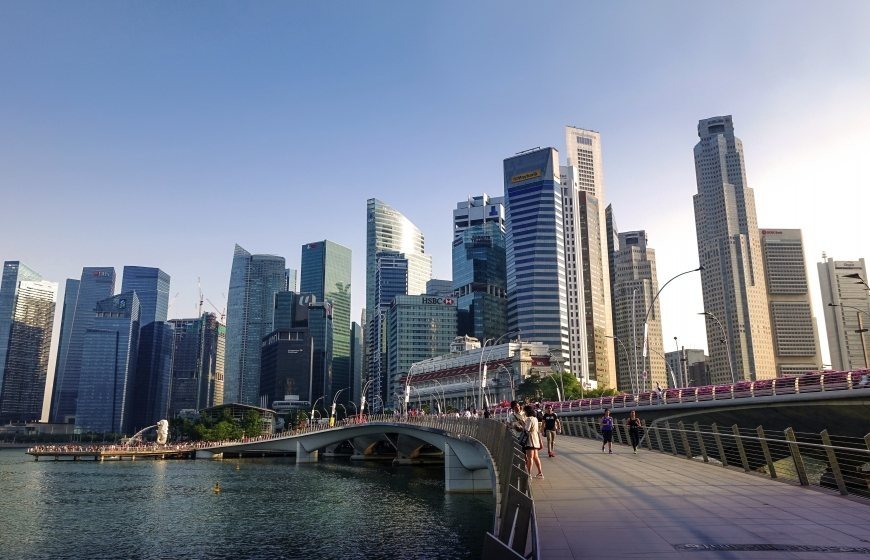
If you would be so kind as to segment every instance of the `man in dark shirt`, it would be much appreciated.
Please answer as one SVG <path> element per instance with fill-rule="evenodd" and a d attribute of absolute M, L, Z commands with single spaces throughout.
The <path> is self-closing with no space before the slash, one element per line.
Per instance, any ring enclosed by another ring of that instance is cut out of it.
<path fill-rule="evenodd" d="M 561 423 L 556 413 L 554 413 L 551 405 L 546 405 L 546 411 L 543 416 L 544 431 L 547 439 L 548 453 L 548 457 L 555 457 L 555 437 L 557 433 L 561 433 Z"/>

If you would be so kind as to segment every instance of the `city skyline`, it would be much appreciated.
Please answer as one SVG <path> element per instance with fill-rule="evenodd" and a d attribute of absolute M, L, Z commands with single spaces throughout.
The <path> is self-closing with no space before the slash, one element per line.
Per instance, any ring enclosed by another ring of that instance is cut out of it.
<path fill-rule="evenodd" d="M 865 69 L 870 49 L 860 36 L 870 17 L 867 6 L 845 3 L 841 12 L 817 22 L 810 10 L 773 2 L 729 8 L 672 5 L 660 10 L 635 5 L 629 15 L 615 7 L 593 7 L 588 17 L 602 25 L 588 35 L 605 55 L 592 61 L 584 80 L 598 86 L 584 91 L 574 77 L 550 92 L 519 80 L 505 94 L 502 76 L 547 71 L 560 75 L 558 58 L 540 55 L 565 49 L 568 32 L 531 30 L 536 48 L 521 48 L 487 26 L 492 17 L 502 26 L 515 26 L 535 12 L 524 6 L 495 16 L 480 6 L 470 7 L 458 29 L 451 10 L 420 14 L 398 9 L 388 28 L 371 9 L 355 6 L 330 22 L 360 54 L 343 45 L 308 64 L 293 54 L 294 43 L 316 37 L 285 38 L 282 27 L 267 24 L 281 9 L 214 10 L 197 40 L 186 33 L 199 14 L 194 7 L 178 15 L 178 27 L 164 28 L 162 14 L 144 7 L 135 23 L 118 10 L 91 12 L 85 7 L 60 7 L 52 13 L 9 4 L 0 7 L 0 29 L 9 46 L 0 57 L 0 66 L 12 80 L 0 95 L 4 173 L 0 180 L 6 202 L 18 209 L 4 224 L 0 238 L 0 259 L 25 261 L 53 283 L 79 277 L 82 267 L 110 264 L 120 273 L 124 265 L 153 266 L 171 274 L 170 318 L 195 316 L 198 303 L 197 277 L 207 297 L 222 309 L 230 280 L 226 255 L 234 243 L 286 257 L 289 267 L 299 269 L 299 247 L 312 239 L 330 239 L 354 251 L 351 317 L 358 317 L 365 298 L 363 202 L 375 196 L 400 211 L 423 231 L 435 278 L 450 277 L 451 212 L 457 200 L 482 193 L 501 197 L 501 161 L 528 147 L 553 145 L 559 150 L 566 123 L 600 131 L 605 190 L 624 231 L 645 229 L 655 241 L 660 282 L 697 264 L 691 197 L 696 190 L 691 156 L 696 121 L 715 115 L 734 114 L 746 149 L 749 184 L 755 191 L 759 227 L 801 228 L 809 267 L 825 252 L 837 261 L 866 258 L 860 222 L 867 174 L 859 164 L 870 143 L 861 132 L 870 121 L 870 111 L 863 103 L 870 89 Z M 661 294 L 665 347 L 675 334 L 686 347 L 706 348 L 699 280 L 686 278 Z M 99 215 L 111 235 L 81 216 L 116 196 L 125 201 L 134 195 L 160 231 L 145 237 L 125 224 L 127 215 Z M 262 219 L 264 204 L 254 195 L 265 193 L 280 202 L 308 203 L 312 208 L 276 241 L 277 220 Z M 309 169 L 335 164 L 332 144 L 337 130 L 367 137 L 341 164 L 354 173 L 317 180 Z M 264 48 L 253 32 L 263 25 L 265 36 L 279 42 L 261 65 L 228 71 L 213 58 L 255 58 Z M 825 329 L 817 275 L 809 271 L 810 292 L 820 332 Z M 205 222 L 202 233 L 175 234 L 177 223 Z M 54 374 L 61 312 L 56 313 L 49 378 Z M 214 83 L 207 92 L 182 79 L 188 72 Z M 346 105 L 345 79 L 361 81 L 353 102 Z M 419 25 L 418 32 L 395 31 L 395 22 Z M 229 26 L 239 33 L 225 45 L 220 30 Z M 407 73 L 396 73 L 396 67 L 419 55 Z M 121 22 L 131 33 L 125 42 L 115 33 Z M 687 23 L 700 18 L 711 22 L 702 30 Z M 40 205 L 27 204 L 32 192 L 41 192 Z M 321 102 L 302 90 L 327 93 Z M 297 17 L 318 19 L 315 9 Z M 827 344 L 822 343 L 824 362 L 830 363 Z M 586 8 L 565 5 L 568 15 Z M 120 42 L 115 50 L 102 48 L 106 42 Z M 486 39 L 472 39 L 480 27 Z"/>

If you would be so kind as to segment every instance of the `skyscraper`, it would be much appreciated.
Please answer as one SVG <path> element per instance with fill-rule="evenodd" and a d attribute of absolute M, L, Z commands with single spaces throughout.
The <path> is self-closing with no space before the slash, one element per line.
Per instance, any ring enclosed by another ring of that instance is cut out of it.
<path fill-rule="evenodd" d="M 569 370 L 577 371 L 576 364 L 570 360 L 569 343 L 568 292 L 567 286 L 562 212 L 563 206 L 558 164 L 558 152 L 553 147 L 525 152 L 504 160 L 506 232 L 506 258 L 508 331 L 519 330 L 523 339 L 543 342 L 563 357 Z"/>
<path fill-rule="evenodd" d="M 113 267 L 84 267 L 79 282 L 67 280 L 67 291 L 64 295 L 64 311 L 61 329 L 62 337 L 59 348 L 57 365 L 55 374 L 50 418 L 52 422 L 69 423 L 75 420 L 84 345 L 85 333 L 95 322 L 97 302 L 111 297 L 114 291 L 115 271 Z M 77 287 L 74 293 L 70 288 Z"/>
<path fill-rule="evenodd" d="M 350 368 L 351 374 L 351 393 L 350 400 L 354 403 L 360 403 L 361 390 L 363 386 L 364 358 L 364 335 L 362 327 L 356 322 L 352 322 L 351 327 L 351 364 Z"/>
<path fill-rule="evenodd" d="M 172 383 L 174 339 L 174 331 L 173 324 L 165 321 L 154 321 L 140 328 L 138 351 L 138 356 L 130 399 L 128 416 L 130 420 L 126 428 L 133 432 L 155 424 L 169 415 L 170 399 Z"/>
<path fill-rule="evenodd" d="M 284 257 L 270 255 L 253 255 L 236 244 L 234 254 L 229 286 L 227 320 L 226 359 L 224 382 L 224 402 L 256 405 L 259 401 L 260 360 L 262 339 L 273 330 L 273 311 L 275 294 L 283 289 L 287 281 Z"/>
<path fill-rule="evenodd" d="M 794 375 L 823 369 L 817 329 L 809 293 L 801 230 L 797 229 L 761 229 L 760 233 L 773 338 L 777 375 Z"/>
<path fill-rule="evenodd" d="M 577 289 L 582 291 L 582 301 L 572 303 L 573 296 L 569 295 L 570 317 L 572 326 L 572 337 L 585 336 L 588 367 L 588 380 L 594 385 L 613 387 L 616 381 L 614 349 L 612 341 L 607 337 L 613 334 L 610 271 L 608 260 L 608 246 L 600 133 L 572 126 L 565 127 L 567 166 L 574 169 L 571 180 L 563 182 L 566 258 L 569 277 L 582 275 L 584 281 Z M 579 247 L 583 259 L 582 263 L 573 259 L 575 243 Z M 574 327 L 574 321 L 585 320 L 585 328 L 581 331 Z M 572 340 L 572 352 L 576 352 L 583 347 Z"/>
<path fill-rule="evenodd" d="M 823 261 L 817 264 L 830 354 L 833 368 L 837 370 L 852 370 L 870 367 L 867 358 L 869 351 L 867 333 L 862 331 L 870 325 L 870 296 L 866 287 L 858 281 L 868 282 L 866 266 L 863 258 L 855 261 L 837 261 L 823 255 Z"/>
<path fill-rule="evenodd" d="M 125 266 L 123 270 L 121 292 L 123 293 L 135 291 L 140 303 L 140 328 L 156 321 L 166 322 L 168 315 L 170 277 L 167 273 L 157 268 L 137 266 Z"/>
<path fill-rule="evenodd" d="M 740 380 L 768 379 L 776 376 L 776 371 L 764 273 L 753 191 L 747 184 L 742 143 L 734 134 L 731 115 L 700 120 L 698 126 L 699 141 L 694 149 L 698 193 L 694 197 L 694 202 L 699 259 L 703 269 L 701 273 L 708 343 L 711 354 L 708 365 L 713 383 L 731 382 L 728 354 L 730 350 L 735 379 Z M 715 318 L 721 322 L 727 334 L 728 345 L 718 342 L 723 337 Z"/>
<path fill-rule="evenodd" d="M 476 337 L 483 343 L 488 338 L 498 338 L 508 332 L 507 323 L 506 261 L 504 203 L 503 197 L 491 198 L 484 194 L 459 203 L 453 212 L 454 234 L 452 255 L 453 269 L 452 291 L 457 295 L 458 315 L 458 335 Z"/>
<path fill-rule="evenodd" d="M 370 318 L 365 333 L 366 339 L 367 375 L 372 381 L 370 388 L 371 393 L 367 397 L 371 402 L 377 394 L 385 404 L 388 398 L 387 359 L 387 328 L 386 316 L 395 296 L 407 294 L 409 278 L 409 262 L 403 253 L 392 251 L 382 251 L 377 254 L 374 280 L 375 300 L 375 308 L 365 310 Z"/>
<path fill-rule="evenodd" d="M 339 398 L 340 402 L 348 403 L 350 398 L 349 392 L 351 379 L 350 364 L 351 250 L 331 241 L 325 240 L 303 245 L 301 263 L 301 292 L 314 294 L 319 302 L 329 302 L 332 306 L 333 345 L 332 350 L 332 384 L 327 393 L 330 397 L 340 390 L 344 389 Z"/>
<path fill-rule="evenodd" d="M 646 231 L 632 231 L 618 233 L 619 248 L 615 260 L 614 300 L 616 312 L 614 318 L 615 334 L 618 353 L 617 371 L 618 375 L 617 386 L 619 390 L 635 393 L 656 388 L 657 383 L 663 387 L 679 385 L 678 380 L 669 380 L 665 363 L 659 302 L 655 301 L 647 322 L 647 358 L 643 357 L 644 341 L 644 318 L 659 288 L 656 271 L 655 252 L 648 245 Z"/>
<path fill-rule="evenodd" d="M 129 434 L 133 386 L 137 361 L 139 336 L 139 304 L 136 292 L 127 292 L 97 302 L 95 306 L 94 319 L 84 336 L 81 373 L 79 384 L 75 423 L 84 432 Z"/>
<path fill-rule="evenodd" d="M 5 261 L 0 288 L 0 422 L 15 422 L 38 421 L 42 414 L 42 406 L 48 365 L 57 290 L 57 283 L 46 281 L 37 273 L 18 261 Z"/>

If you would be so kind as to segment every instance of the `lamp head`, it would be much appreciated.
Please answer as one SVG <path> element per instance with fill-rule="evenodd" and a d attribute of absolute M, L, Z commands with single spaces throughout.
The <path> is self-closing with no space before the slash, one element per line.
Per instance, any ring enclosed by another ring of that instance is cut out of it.
<path fill-rule="evenodd" d="M 827 306 L 832 307 L 837 307 L 838 305 L 831 302 L 830 301 L 827 305 Z"/>

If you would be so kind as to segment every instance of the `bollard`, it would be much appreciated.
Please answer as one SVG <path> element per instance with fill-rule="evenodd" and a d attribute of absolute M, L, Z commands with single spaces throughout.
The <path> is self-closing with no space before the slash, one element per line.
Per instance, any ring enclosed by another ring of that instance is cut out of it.
<path fill-rule="evenodd" d="M 705 463 L 709 462 L 705 446 L 702 435 L 700 431 L 698 422 L 694 422 L 694 428 L 702 458 Z"/>
<path fill-rule="evenodd" d="M 735 441 L 744 471 L 748 473 L 750 469 L 744 447 L 741 438 L 738 425 L 734 424 L 732 427 L 732 431 L 734 435 Z"/>
<path fill-rule="evenodd" d="M 784 432 L 786 438 L 789 442 L 789 447 L 798 477 L 801 485 L 808 486 L 809 482 L 805 467 L 793 430 L 790 426 Z"/>
<path fill-rule="evenodd" d="M 759 440 L 771 478 L 773 479 L 777 478 L 776 470 L 767 444 L 763 428 L 760 424 L 757 429 Z"/>
<path fill-rule="evenodd" d="M 680 432 L 681 440 L 685 452 L 686 458 L 691 460 L 693 458 L 686 431 L 683 422 L 679 421 L 677 425 Z"/>
<path fill-rule="evenodd" d="M 713 423 L 711 427 L 719 456 L 720 461 L 723 467 L 727 467 L 728 463 L 727 458 L 725 454 L 724 449 L 718 429 L 717 424 Z"/>
<path fill-rule="evenodd" d="M 840 468 L 827 430 L 823 430 L 820 434 L 823 443 L 826 449 L 829 464 L 839 490 L 842 495 L 848 495 L 848 491 Z"/>

